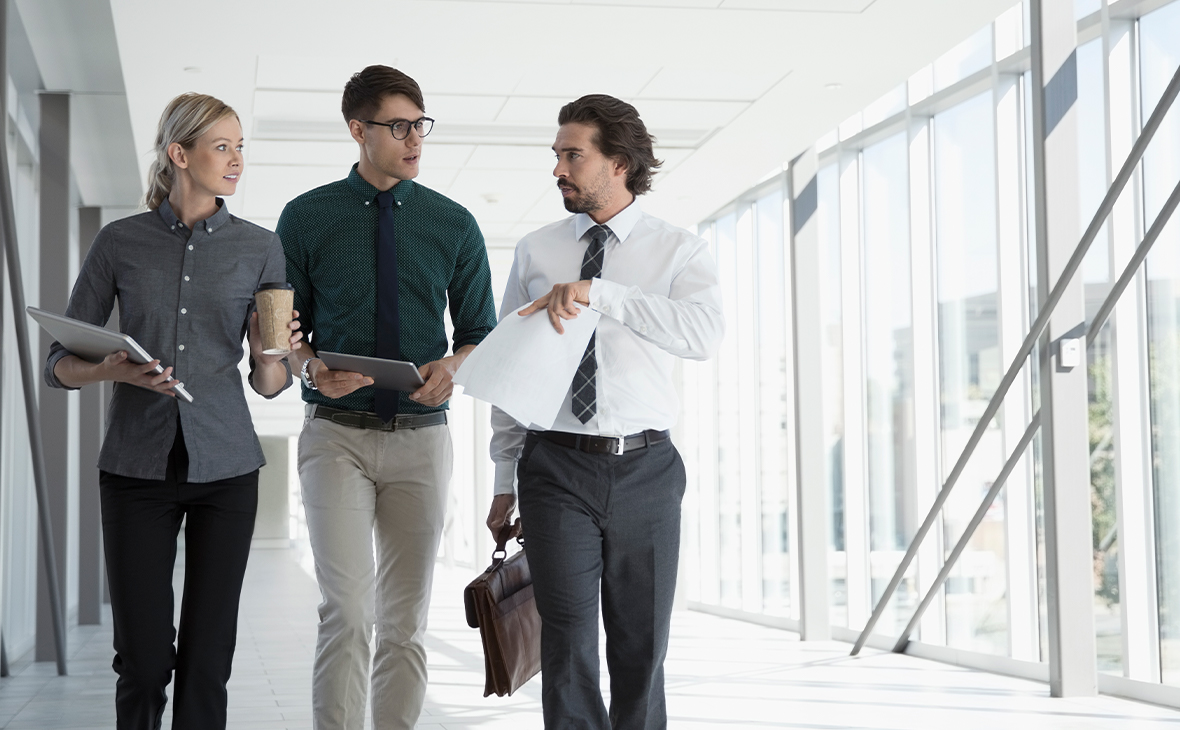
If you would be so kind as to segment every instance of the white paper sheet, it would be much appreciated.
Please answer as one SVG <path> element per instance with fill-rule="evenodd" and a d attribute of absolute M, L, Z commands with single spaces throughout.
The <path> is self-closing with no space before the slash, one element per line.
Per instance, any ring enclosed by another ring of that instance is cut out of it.
<path fill-rule="evenodd" d="M 454 381 L 464 387 L 464 393 L 497 406 L 522 424 L 551 429 L 601 314 L 583 307 L 578 317 L 562 321 L 564 334 L 557 334 L 544 310 L 522 318 L 517 314 L 523 306 L 504 318 L 467 358 L 454 377 Z"/>

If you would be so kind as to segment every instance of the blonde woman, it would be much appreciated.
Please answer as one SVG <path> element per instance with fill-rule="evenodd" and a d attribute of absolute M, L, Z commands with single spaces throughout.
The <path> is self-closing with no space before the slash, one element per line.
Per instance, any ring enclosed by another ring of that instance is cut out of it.
<path fill-rule="evenodd" d="M 248 410 L 239 373 L 243 336 L 250 340 L 250 385 L 264 397 L 273 397 L 293 382 L 283 357 L 262 354 L 252 295 L 260 284 L 285 281 L 285 257 L 277 235 L 230 214 L 221 196 L 233 195 L 243 169 L 241 125 L 234 110 L 211 96 L 189 93 L 171 100 L 160 120 L 145 202 L 149 211 L 107 224 L 97 235 L 73 289 L 66 315 L 102 326 L 119 300 L 119 327 L 161 360 L 137 366 L 119 352 L 98 363 L 85 362 L 53 343 L 44 376 L 51 387 L 77 388 L 100 381 L 115 381 L 99 462 L 104 545 L 114 624 L 117 727 L 121 730 L 159 729 L 167 697 L 165 690 L 175 670 L 173 729 L 213 730 L 226 727 L 227 686 L 234 652 L 239 599 L 256 513 L 258 470 L 265 462 Z M 173 625 L 174 601 L 172 579 L 181 519 L 185 519 L 185 580 L 178 631 Z M 195 399 L 191 405 L 175 397 L 170 388 L 180 381 Z M 290 341 L 296 349 L 302 336 L 293 322 Z M 153 372 L 158 362 L 167 366 L 161 374 Z"/>

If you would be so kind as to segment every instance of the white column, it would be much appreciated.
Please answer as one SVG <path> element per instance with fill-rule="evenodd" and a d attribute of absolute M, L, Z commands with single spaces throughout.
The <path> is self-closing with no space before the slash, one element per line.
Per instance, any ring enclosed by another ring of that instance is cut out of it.
<path fill-rule="evenodd" d="M 1000 359 L 1005 369 L 1015 356 L 1029 328 L 1028 274 L 1024 211 L 1026 190 L 1021 139 L 1023 135 L 1022 89 L 1017 76 L 997 77 L 995 96 L 995 121 L 997 172 L 996 185 L 998 249 L 1000 339 Z M 1035 506 L 1031 468 L 1033 451 L 1029 447 L 1022 462 L 1008 478 L 1003 492 L 1006 526 L 1007 595 L 1010 657 L 1039 662 L 1039 625 L 1036 564 Z M 1004 459 L 1016 447 L 1030 420 L 1031 368 L 1026 367 L 1004 401 L 999 414 L 1003 427 Z"/>
<path fill-rule="evenodd" d="M 1042 420 L 1042 466 L 1044 497 L 1046 586 L 1051 694 L 1056 697 L 1095 695 L 1097 687 L 1093 600 L 1087 377 L 1085 347 L 1076 366 L 1070 368 L 1059 359 L 1059 343 L 1064 339 L 1084 337 L 1084 292 L 1080 275 L 1069 285 L 1038 345 Z M 1034 193 L 1039 296 L 1046 298 L 1080 239 L 1077 176 L 1077 120 L 1076 29 L 1073 0 L 1031 0 Z"/>
<path fill-rule="evenodd" d="M 934 263 L 930 124 L 928 118 L 912 119 L 908 130 L 909 154 L 912 308 L 913 317 L 915 440 L 918 451 L 915 467 L 915 507 L 914 524 L 921 524 L 941 487 L 939 415 L 939 377 L 937 359 L 937 286 Z M 920 546 L 916 559 L 919 590 L 924 596 L 942 566 L 942 531 L 934 528 Z M 921 622 L 919 639 L 927 643 L 945 643 L 945 615 L 941 590 L 932 610 L 926 611 Z"/>
<path fill-rule="evenodd" d="M 844 368 L 844 531 L 847 566 L 846 583 L 849 628 L 860 628 L 867 620 L 872 605 L 869 591 L 869 550 L 865 454 L 866 446 L 863 350 L 862 272 L 860 206 L 861 194 L 860 153 L 849 153 L 840 157 L 840 227 L 842 298 L 842 321 Z"/>
<path fill-rule="evenodd" d="M 1149 391 L 1144 272 L 1141 268 L 1112 314 L 1112 391 L 1116 491 L 1120 595 L 1125 677 L 1154 683 L 1160 681 L 1158 602 L 1154 555 L 1155 525 L 1153 512 Z M 1125 21 L 1110 23 L 1108 17 L 1106 79 L 1108 145 L 1107 182 L 1127 157 L 1140 129 L 1137 68 L 1133 23 Z M 1140 177 L 1135 176 L 1117 202 L 1108 224 L 1111 243 L 1111 272 L 1122 272 L 1142 237 Z"/>
<path fill-rule="evenodd" d="M 794 337 L 792 343 L 795 428 L 796 478 L 798 497 L 795 528 L 798 544 L 795 562 L 798 566 L 800 633 L 804 640 L 828 640 L 831 636 L 828 563 L 828 526 L 826 460 L 824 440 L 823 387 L 823 335 L 822 304 L 823 258 L 820 251 L 816 211 L 818 202 L 817 173 L 818 168 L 815 150 L 811 148 L 790 164 L 788 176 L 790 256 L 793 281 L 791 306 Z"/>

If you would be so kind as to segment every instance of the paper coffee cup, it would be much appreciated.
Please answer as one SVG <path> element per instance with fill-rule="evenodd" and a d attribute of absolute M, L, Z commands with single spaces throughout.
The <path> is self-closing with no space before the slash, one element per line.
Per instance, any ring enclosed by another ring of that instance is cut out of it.
<path fill-rule="evenodd" d="M 291 331 L 289 327 L 292 317 L 294 289 L 291 284 L 284 282 L 263 283 L 255 293 L 255 299 L 264 354 L 273 355 L 287 354 L 291 351 L 290 344 Z"/>

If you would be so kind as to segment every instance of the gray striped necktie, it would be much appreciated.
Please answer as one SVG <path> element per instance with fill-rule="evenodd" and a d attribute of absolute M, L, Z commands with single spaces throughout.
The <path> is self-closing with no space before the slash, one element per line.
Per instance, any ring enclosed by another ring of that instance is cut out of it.
<path fill-rule="evenodd" d="M 575 373 L 573 381 L 572 411 L 581 423 L 586 424 L 596 413 L 596 333 L 592 333 L 581 361 Z M 595 226 L 587 232 L 591 237 L 591 241 L 585 253 L 581 269 L 580 280 L 588 280 L 601 276 L 604 254 L 604 245 L 609 232 L 604 226 Z"/>

